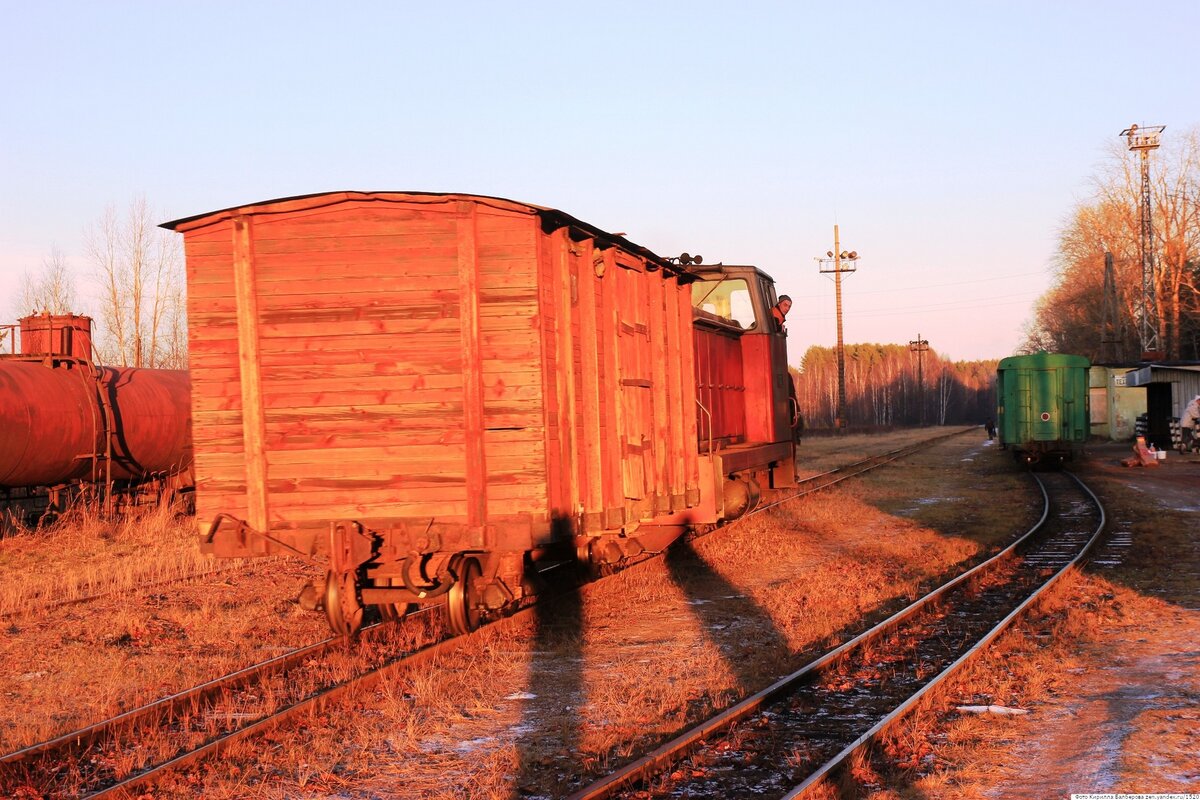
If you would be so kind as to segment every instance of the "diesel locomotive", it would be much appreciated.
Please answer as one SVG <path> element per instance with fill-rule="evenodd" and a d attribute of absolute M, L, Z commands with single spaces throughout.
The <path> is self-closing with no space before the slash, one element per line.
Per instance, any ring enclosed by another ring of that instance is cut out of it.
<path fill-rule="evenodd" d="M 205 213 L 163 224 L 182 234 L 186 256 L 197 520 L 203 548 L 221 558 L 289 553 L 323 565 L 324 577 L 301 594 L 310 607 L 323 609 L 333 630 L 349 636 L 359 628 L 368 605 L 388 614 L 415 603 L 446 602 L 452 628 L 467 632 L 533 590 L 529 574 L 539 560 L 559 550 L 599 570 L 665 546 L 689 526 L 711 525 L 747 513 L 766 494 L 795 484 L 794 422 L 798 416 L 786 363 L 785 333 L 772 324 L 774 280 L 753 266 L 702 265 L 690 257 L 668 258 L 552 208 L 479 195 L 346 191 L 278 199 Z"/>

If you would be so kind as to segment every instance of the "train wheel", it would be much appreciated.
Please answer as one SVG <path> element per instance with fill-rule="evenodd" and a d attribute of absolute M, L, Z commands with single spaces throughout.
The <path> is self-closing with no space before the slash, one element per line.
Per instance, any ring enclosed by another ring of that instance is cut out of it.
<path fill-rule="evenodd" d="M 330 571 L 326 577 L 324 607 L 328 622 L 334 633 L 347 637 L 353 636 L 362 627 L 364 610 L 358 596 L 355 573 L 351 571 L 339 574 Z"/>
<path fill-rule="evenodd" d="M 404 603 L 396 603 L 394 604 L 380 604 L 377 606 L 380 616 L 383 621 L 393 621 L 401 619 L 408 614 L 412 607 L 412 605 Z M 396 578 L 379 578 L 374 580 L 374 586 L 383 588 L 404 586 L 402 579 Z"/>
<path fill-rule="evenodd" d="M 478 561 L 473 558 L 465 557 L 457 560 L 452 570 L 457 579 L 447 594 L 447 606 L 451 631 L 456 635 L 472 632 L 479 627 L 482 616 L 482 570 Z"/>

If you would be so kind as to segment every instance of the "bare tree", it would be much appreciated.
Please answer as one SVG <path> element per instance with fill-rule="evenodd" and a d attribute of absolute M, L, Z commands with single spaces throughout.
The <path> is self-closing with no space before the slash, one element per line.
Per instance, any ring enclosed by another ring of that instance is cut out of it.
<path fill-rule="evenodd" d="M 1079 205 L 1060 234 L 1056 283 L 1040 300 L 1023 349 L 1029 353 L 1040 349 L 1081 354 L 1096 360 L 1100 352 L 1104 323 L 1104 252 L 1113 253 L 1117 285 L 1118 327 L 1134 332 L 1141 302 L 1142 284 L 1139 251 L 1139 212 L 1141 177 L 1136 154 L 1126 153 L 1123 144 L 1114 143 L 1107 163 L 1094 180 L 1095 196 Z M 1200 275 L 1196 269 L 1200 259 L 1200 130 L 1191 130 L 1167 139 L 1151 161 L 1151 197 L 1157 270 L 1155 290 L 1159 316 L 1159 336 L 1169 358 L 1200 358 L 1196 344 L 1200 339 Z M 1131 337 L 1118 348 L 1119 359 L 1136 358 L 1140 349 Z"/>
<path fill-rule="evenodd" d="M 65 256 L 57 247 L 53 247 L 50 253 L 43 261 L 41 269 L 38 273 L 25 272 L 15 300 L 15 311 L 19 317 L 47 312 L 54 315 L 75 313 L 79 310 L 76 305 L 74 278 L 67 264 Z"/>
<path fill-rule="evenodd" d="M 134 198 L 123 217 L 113 206 L 108 207 L 101 218 L 86 232 L 85 247 L 100 289 L 98 351 L 104 361 L 125 366 L 186 368 L 186 330 L 181 256 L 177 239 L 155 226 L 150 208 L 144 197 Z"/>

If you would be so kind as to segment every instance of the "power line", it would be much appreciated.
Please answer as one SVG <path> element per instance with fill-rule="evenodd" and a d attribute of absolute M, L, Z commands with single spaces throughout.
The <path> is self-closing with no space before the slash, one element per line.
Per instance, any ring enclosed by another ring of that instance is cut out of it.
<path fill-rule="evenodd" d="M 883 293 L 890 294 L 905 291 L 914 291 L 932 288 L 939 288 L 949 286 L 963 285 L 1002 280 L 1008 280 L 1014 278 L 1046 274 L 1044 270 L 985 278 L 973 279 L 953 282 L 887 289 L 856 291 L 854 295 Z M 824 297 L 824 294 L 812 295 L 800 295 L 792 294 L 792 298 L 810 298 L 814 299 Z"/>
<path fill-rule="evenodd" d="M 926 311 L 950 311 L 965 310 L 1027 303 L 1030 296 L 1039 294 L 1026 292 L 1008 295 L 1000 295 L 993 298 L 980 298 L 978 302 L 965 304 L 958 301 L 946 301 L 942 303 L 905 307 L 895 307 L 885 310 L 855 311 L 855 318 L 889 316 Z M 815 320 L 824 319 L 827 315 L 808 315 L 802 314 L 795 318 L 801 320 Z M 1025 298 L 1023 299 L 1003 299 L 1005 298 Z"/>

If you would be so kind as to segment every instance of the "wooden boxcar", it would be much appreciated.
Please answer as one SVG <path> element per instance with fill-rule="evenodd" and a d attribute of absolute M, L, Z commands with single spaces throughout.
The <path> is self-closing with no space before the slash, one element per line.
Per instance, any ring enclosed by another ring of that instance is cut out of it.
<path fill-rule="evenodd" d="M 1081 356 L 1041 353 L 1009 357 L 999 361 L 997 375 L 998 429 L 1001 446 L 1013 450 L 1015 456 L 1028 463 L 1071 460 L 1082 448 L 1090 432 L 1088 381 L 1089 360 Z"/>
<path fill-rule="evenodd" d="M 556 210 L 490 197 L 452 194 L 339 192 L 268 201 L 165 223 L 185 236 L 198 521 L 206 548 L 222 557 L 286 552 L 329 558 L 328 578 L 311 593 L 337 631 L 356 630 L 365 604 L 387 608 L 447 595 L 454 628 L 473 629 L 486 609 L 499 609 L 519 596 L 528 563 L 551 545 L 572 545 L 585 560 L 610 562 L 665 543 L 683 524 L 726 516 L 721 488 L 729 469 L 714 452 L 701 459 L 690 273 L 671 261 Z M 772 466 L 791 465 L 790 439 L 771 450 Z"/>

